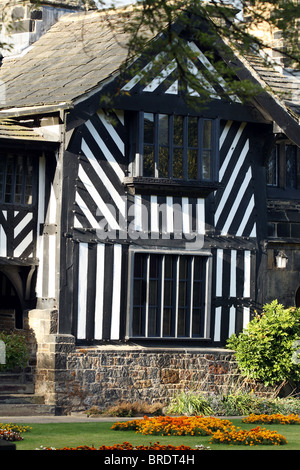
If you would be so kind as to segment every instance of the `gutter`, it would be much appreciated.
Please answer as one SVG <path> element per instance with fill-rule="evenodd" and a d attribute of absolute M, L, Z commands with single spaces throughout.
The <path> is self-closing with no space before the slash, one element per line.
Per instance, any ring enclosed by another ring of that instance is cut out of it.
<path fill-rule="evenodd" d="M 4 109 L 0 110 L 0 119 L 3 118 L 29 116 L 42 114 L 46 114 L 58 112 L 70 109 L 74 107 L 73 103 L 62 102 L 54 105 L 45 105 L 30 107 L 12 108 Z"/>

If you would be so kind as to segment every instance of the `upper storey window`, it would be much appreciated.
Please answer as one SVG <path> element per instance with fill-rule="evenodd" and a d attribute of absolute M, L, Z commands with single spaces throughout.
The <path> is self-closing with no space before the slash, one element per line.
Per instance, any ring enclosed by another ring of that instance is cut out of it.
<path fill-rule="evenodd" d="M 141 134 L 143 140 L 142 147 L 142 159 L 141 172 L 138 176 L 154 178 L 168 178 L 189 181 L 189 180 L 212 181 L 216 180 L 216 151 L 217 147 L 216 138 L 216 121 L 190 116 L 184 116 L 148 113 L 143 113 L 143 117 L 140 121 L 143 127 Z"/>
<path fill-rule="evenodd" d="M 300 189 L 300 156 L 299 149 L 294 145 L 283 141 L 276 144 L 273 149 L 268 159 L 266 167 L 267 185 L 270 187 L 283 188 L 281 189 L 291 190 Z"/>
<path fill-rule="evenodd" d="M 6 155 L 0 155 L 0 203 L 19 205 L 31 205 L 34 203 L 35 193 L 35 167 L 34 160 L 31 156 L 27 156 L 19 154 L 10 154 Z"/>

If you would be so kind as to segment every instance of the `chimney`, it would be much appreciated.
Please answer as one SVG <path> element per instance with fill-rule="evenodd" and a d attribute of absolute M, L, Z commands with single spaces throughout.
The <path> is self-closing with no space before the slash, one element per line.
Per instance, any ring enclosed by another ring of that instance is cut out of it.
<path fill-rule="evenodd" d="M 26 52 L 26 49 L 36 41 L 64 14 L 80 11 L 86 8 L 81 0 L 63 0 L 59 1 L 53 0 L 41 0 L 37 2 L 30 0 L 0 0 L 0 8 L 2 11 L 2 24 L 0 21 L 0 44 L 5 45 L 2 48 L 2 53 L 4 57 L 9 56 L 16 56 Z"/>
<path fill-rule="evenodd" d="M 291 49 L 289 41 L 284 38 L 282 31 L 273 24 L 268 21 L 272 16 L 275 6 L 267 1 L 260 3 L 263 5 L 261 10 L 257 7 L 256 12 L 266 19 L 259 21 L 257 18 L 254 22 L 251 16 L 251 10 L 245 9 L 244 12 L 244 21 L 246 25 L 249 24 L 247 31 L 260 40 L 265 46 L 263 49 L 263 53 L 270 57 L 279 67 L 287 69 L 294 69 L 295 65 L 292 59 L 288 57 L 288 53 Z M 297 27 L 295 26 L 296 35 L 299 34 L 299 26 L 297 32 Z M 299 35 L 297 41 L 299 44 Z"/>

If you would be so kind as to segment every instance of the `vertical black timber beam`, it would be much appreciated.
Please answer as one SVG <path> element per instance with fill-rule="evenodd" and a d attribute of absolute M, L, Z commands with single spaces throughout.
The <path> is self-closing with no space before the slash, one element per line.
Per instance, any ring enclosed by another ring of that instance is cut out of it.
<path fill-rule="evenodd" d="M 73 240 L 72 229 L 74 217 L 73 208 L 74 208 L 76 179 L 78 172 L 78 155 L 80 150 L 81 134 L 76 129 L 68 149 L 69 150 L 65 150 L 63 156 L 62 198 L 61 219 L 61 232 L 60 263 L 61 267 L 60 284 L 59 323 L 59 333 L 64 334 L 75 334 L 74 330 L 76 323 L 74 312 L 77 312 L 77 305 L 74 305 L 77 301 L 75 285 L 79 281 L 75 278 L 78 271 L 74 265 L 79 257 L 74 255 L 78 248 L 77 243 Z"/>

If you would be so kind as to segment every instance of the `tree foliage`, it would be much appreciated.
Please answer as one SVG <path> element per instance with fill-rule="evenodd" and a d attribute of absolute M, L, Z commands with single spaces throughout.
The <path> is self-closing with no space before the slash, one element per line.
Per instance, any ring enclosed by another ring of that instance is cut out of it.
<path fill-rule="evenodd" d="M 156 38 L 149 50 L 153 58 L 156 50 L 163 50 L 167 53 L 156 62 L 157 70 L 161 70 L 164 61 L 166 66 L 172 60 L 176 61 L 178 73 L 184 88 L 189 87 L 200 93 L 204 100 L 210 95 L 206 83 L 213 83 L 222 77 L 226 85 L 226 92 L 229 96 L 237 94 L 241 100 L 247 100 L 257 94 L 258 90 L 251 82 L 246 80 L 240 81 L 235 78 L 234 72 L 224 62 L 225 57 L 227 63 L 234 59 L 233 50 L 242 55 L 255 51 L 262 53 L 268 63 L 268 53 L 274 52 L 284 57 L 286 64 L 296 70 L 300 68 L 299 30 L 300 4 L 294 0 L 238 0 L 234 1 L 222 0 L 212 0 L 208 1 L 198 0 L 138 0 L 133 8 L 124 13 L 124 30 L 129 33 L 130 38 L 128 42 L 128 64 L 135 57 L 145 53 L 145 46 L 149 44 L 149 38 Z M 197 60 L 197 55 L 188 42 L 183 32 L 184 29 L 188 30 L 194 41 L 199 45 L 212 66 L 203 76 L 196 74 L 192 64 Z"/>
<path fill-rule="evenodd" d="M 275 300 L 271 303 L 265 305 L 261 315 L 256 315 L 243 332 L 237 336 L 235 334 L 231 336 L 227 342 L 227 347 L 234 350 L 238 365 L 243 376 L 256 381 L 262 382 L 266 385 L 276 385 L 286 381 L 298 383 L 300 379 L 300 366 L 298 357 L 298 353 L 300 341 L 300 309 L 292 308 L 285 308 Z"/>
<path fill-rule="evenodd" d="M 0 334 L 0 340 L 4 341 L 6 348 L 6 363 L 0 366 L 0 371 L 11 371 L 18 368 L 23 368 L 27 365 L 29 358 L 29 351 L 25 336 L 21 332 L 15 331 L 8 333 L 2 331 Z"/>
<path fill-rule="evenodd" d="M 194 24 L 190 21 L 198 16 L 208 19 L 210 30 L 197 31 L 197 24 L 193 31 L 195 37 L 201 40 L 201 44 L 210 48 L 221 36 L 227 43 L 235 45 L 246 51 L 250 48 L 263 49 L 270 49 L 282 53 L 293 61 L 296 67 L 300 66 L 299 33 L 300 5 L 296 0 L 212 0 L 208 1 L 200 0 L 137 0 L 133 7 L 134 14 L 126 17 L 126 29 L 131 32 L 131 39 L 129 43 L 129 49 L 136 53 L 141 51 L 149 39 L 149 35 L 155 36 L 165 30 L 165 42 L 174 57 L 181 56 L 181 49 L 182 45 L 177 30 L 171 27 L 180 17 L 180 22 L 186 22 L 190 28 Z M 262 30 L 266 32 L 279 32 L 285 43 L 283 47 L 277 42 L 271 42 L 268 34 L 261 35 Z"/>
<path fill-rule="evenodd" d="M 300 5 L 296 0 L 171 0 L 136 0 L 131 7 L 124 9 L 123 15 L 118 15 L 117 21 L 110 21 L 108 15 L 107 20 L 112 29 L 116 27 L 116 40 L 121 26 L 128 35 L 128 54 L 122 71 L 128 70 L 128 65 L 132 66 L 133 58 L 140 57 L 148 50 L 152 60 L 152 72 L 159 73 L 167 68 L 171 62 L 175 60 L 181 85 L 185 89 L 190 88 L 200 94 L 204 103 L 209 96 L 207 82 L 211 83 L 223 77 L 227 96 L 238 94 L 240 99 L 247 100 L 253 97 L 259 90 L 248 80 L 238 81 L 233 73 L 224 63 L 225 56 L 229 61 L 234 48 L 244 55 L 251 50 L 264 51 L 272 50 L 284 55 L 290 66 L 300 69 L 299 29 Z M 212 66 L 209 70 L 205 70 L 206 75 L 195 73 L 194 63 L 197 58 L 184 33 L 185 28 L 189 29 L 194 41 L 199 45 Z M 79 8 L 87 10 L 91 8 L 102 10 L 115 6 L 106 0 L 77 0 Z M 9 31 L 13 21 L 8 15 L 9 9 L 18 0 L 0 0 L 2 7 L 1 16 Z M 39 8 L 39 0 L 31 0 L 32 8 Z M 282 38 L 281 42 L 271 40 L 275 33 Z M 0 48 L 9 47 L 5 43 L 0 43 Z M 160 49 L 165 54 L 157 54 Z M 131 66 L 131 73 L 135 72 Z"/>

